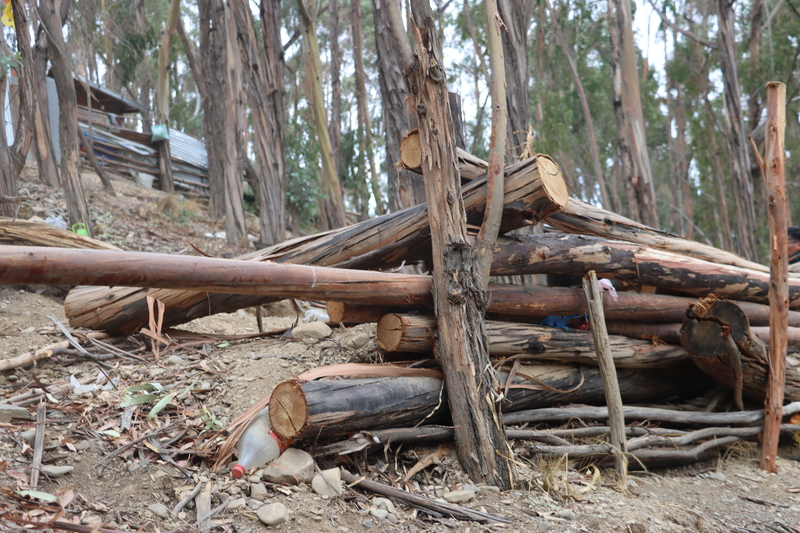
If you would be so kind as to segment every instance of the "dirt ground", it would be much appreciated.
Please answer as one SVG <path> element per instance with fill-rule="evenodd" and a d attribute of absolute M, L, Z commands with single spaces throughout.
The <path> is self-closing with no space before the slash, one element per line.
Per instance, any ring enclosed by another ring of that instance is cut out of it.
<path fill-rule="evenodd" d="M 516 489 L 505 492 L 472 483 L 461 470 L 450 447 L 440 449 L 442 457 L 414 476 L 404 487 L 433 498 L 460 489 L 474 494 L 463 506 L 507 517 L 512 523 L 481 524 L 431 517 L 396 500 L 389 516 L 379 508 L 388 506 L 370 494 L 348 490 L 341 499 L 318 496 L 305 484 L 284 487 L 263 481 L 257 473 L 238 481 L 230 476 L 230 464 L 215 472 L 195 447 L 212 429 L 224 427 L 284 380 L 322 364 L 379 360 L 374 323 L 350 328 L 334 327 L 332 337 L 311 343 L 278 335 L 247 340 L 225 340 L 225 336 L 257 333 L 256 318 L 251 309 L 199 319 L 180 328 L 208 337 L 186 337 L 156 358 L 141 334 L 117 340 L 115 346 L 134 357 L 107 359 L 105 371 L 117 388 L 79 393 L 69 384 L 72 378 L 84 383 L 97 379 L 99 367 L 69 347 L 34 365 L 0 372 L 0 404 L 22 405 L 28 413 L 0 419 L 0 529 L 28 531 L 12 517 L 43 522 L 55 518 L 65 522 L 129 531 L 199 531 L 193 501 L 174 515 L 170 510 L 197 486 L 209 480 L 213 531 L 254 532 L 273 529 L 302 532 L 421 531 L 620 532 L 800 532 L 800 464 L 789 444 L 782 452 L 777 476 L 759 471 L 756 444 L 738 443 L 705 462 L 679 468 L 632 474 L 625 487 L 609 472 L 565 460 L 548 461 L 520 458 Z M 84 174 L 92 214 L 98 221 L 98 238 L 130 250 L 192 254 L 191 244 L 215 257 L 241 253 L 215 235 L 225 227 L 211 222 L 197 203 L 164 196 L 121 179 L 114 180 L 117 197 L 104 192 L 94 174 Z M 65 324 L 62 289 L 4 286 L 0 288 L 0 362 L 64 340 L 53 319 Z M 348 468 L 358 467 L 385 482 L 399 479 L 421 459 L 435 451 L 436 445 L 405 445 L 367 456 L 356 454 Z M 66 475 L 43 474 L 38 489 L 59 499 L 53 502 L 19 493 L 30 487 L 33 431 L 40 399 L 29 391 L 47 391 L 43 466 L 73 466 Z M 66 216 L 62 197 L 31 181 L 22 183 L 22 194 L 40 198 L 21 207 L 19 218 Z M 266 330 L 289 330 L 297 318 L 293 305 L 283 302 L 267 307 Z M 278 501 L 289 509 L 289 522 L 269 528 L 257 518 L 258 508 Z M 154 400 L 125 408 L 121 402 L 144 393 L 131 387 L 149 383 Z M 110 453 L 162 426 L 167 428 L 158 440 L 144 440 L 109 458 Z M 361 333 L 369 334 L 369 343 L 355 350 L 346 342 Z M 155 417 L 147 417 L 155 402 L 169 394 L 171 399 Z M 318 458 L 322 469 L 339 465 L 333 458 Z M 528 444 L 517 441 L 514 450 L 523 451 Z M 251 217 L 251 233 L 257 232 L 256 220 Z M 171 452 L 159 456 L 158 446 Z"/>

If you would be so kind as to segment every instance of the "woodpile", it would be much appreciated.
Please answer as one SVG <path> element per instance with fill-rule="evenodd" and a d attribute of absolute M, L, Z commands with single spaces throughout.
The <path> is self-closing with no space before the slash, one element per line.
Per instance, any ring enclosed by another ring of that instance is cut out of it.
<path fill-rule="evenodd" d="M 769 364 L 769 276 L 765 268 L 729 253 L 651 228 L 567 197 L 564 182 L 552 158 L 539 155 L 507 167 L 502 232 L 543 221 L 559 232 L 498 239 L 491 268 L 492 275 L 555 274 L 585 275 L 591 271 L 615 284 L 616 291 L 602 293 L 608 346 L 623 404 L 676 402 L 711 391 L 715 382 L 729 389 L 740 410 L 746 401 L 764 402 Z M 425 204 L 335 230 L 289 241 L 234 259 L 223 259 L 83 249 L 81 239 L 60 243 L 31 231 L 18 238 L 39 246 L 0 246 L 0 279 L 7 284 L 27 283 L 77 286 L 66 299 L 65 310 L 72 326 L 130 334 L 148 324 L 148 296 L 164 304 L 164 329 L 212 313 L 229 312 L 286 297 L 326 302 L 332 325 L 376 322 L 379 349 L 422 363 L 433 351 L 437 331 L 430 276 L 379 271 L 428 260 L 432 251 Z M 520 418 L 517 413 L 574 404 L 605 404 L 606 388 L 598 364 L 596 340 L 586 326 L 587 298 L 582 288 L 525 286 L 491 283 L 487 295 L 488 351 L 498 376 L 495 391 L 507 424 L 539 422 L 537 418 Z M 314 444 L 321 453 L 346 453 L 372 445 L 358 440 L 361 432 L 415 440 L 452 438 L 452 431 L 424 426 L 451 423 L 445 380 L 439 375 L 354 376 L 345 372 L 336 380 L 293 380 L 279 385 L 269 399 L 272 427 L 281 438 Z M 661 466 L 704 458 L 717 447 L 757 435 L 758 431 L 711 431 L 716 437 L 674 429 L 667 439 L 657 429 L 627 428 L 630 465 Z M 800 402 L 800 366 L 792 354 L 800 350 L 800 277 L 787 280 L 790 304 L 785 399 Z M 507 434 L 540 441 L 534 452 L 544 455 L 567 453 L 571 456 L 610 457 L 612 450 L 606 445 L 582 446 L 546 432 L 509 429 Z M 480 222 L 486 199 L 486 182 L 479 176 L 465 186 L 462 194 L 470 223 Z M 473 178 L 484 172 L 486 165 L 468 154 L 458 155 L 462 177 Z M 23 227 L 6 223 L 0 227 L 9 243 Z M 674 423 L 691 428 L 724 423 L 689 420 Z M 581 407 L 569 417 L 591 412 Z M 356 434 L 339 444 L 330 441 Z"/>

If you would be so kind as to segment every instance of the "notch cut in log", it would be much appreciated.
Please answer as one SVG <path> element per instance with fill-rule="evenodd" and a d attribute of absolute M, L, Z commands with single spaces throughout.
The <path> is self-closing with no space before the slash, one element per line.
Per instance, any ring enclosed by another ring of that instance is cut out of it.
<path fill-rule="evenodd" d="M 422 259 L 430 255 L 430 235 L 426 203 L 336 230 L 291 240 L 239 257 L 240 260 L 319 265 L 366 269 L 384 268 Z M 65 304 L 65 312 L 72 326 L 101 330 L 132 332 L 147 324 L 149 317 L 145 296 L 151 296 L 165 304 L 164 326 L 169 327 L 214 313 L 231 312 L 271 301 L 270 297 L 258 295 L 235 295 L 218 292 L 200 293 L 174 289 L 149 290 L 121 287 L 90 288 L 78 287 L 68 295 Z M 547 156 L 540 155 L 506 167 L 504 217 L 502 232 L 534 223 L 566 206 L 568 199 L 566 186 L 557 165 Z M 486 200 L 486 181 L 482 177 L 462 189 L 464 205 L 470 223 L 481 223 Z"/>
<path fill-rule="evenodd" d="M 449 423 L 447 395 L 441 379 L 416 377 L 310 381 L 302 384 L 292 380 L 279 384 L 271 394 L 269 414 L 272 427 L 281 439 L 311 441 L 347 435 L 362 430 L 412 426 L 423 424 Z M 604 403 L 603 383 L 598 369 L 573 365 L 519 365 L 502 406 L 505 413 L 521 410 L 573 403 L 595 404 Z M 623 400 L 631 403 L 660 401 L 672 397 L 690 397 L 707 388 L 710 380 L 691 364 L 659 369 L 619 369 L 619 382 Z M 507 378 L 508 373 L 500 372 L 501 382 Z"/>
<path fill-rule="evenodd" d="M 698 367 L 721 384 L 732 389 L 735 383 L 734 374 L 735 362 L 731 360 L 731 356 L 722 334 L 723 325 L 729 329 L 731 338 L 738 349 L 741 364 L 742 390 L 744 395 L 758 401 L 763 401 L 766 396 L 769 357 L 767 345 L 755 336 L 750 328 L 746 317 L 734 302 L 709 297 L 702 299 L 691 308 L 691 313 L 684 322 L 681 332 L 682 343 Z M 786 365 L 785 388 L 785 397 L 792 401 L 800 400 L 800 362 L 793 358 Z"/>
<path fill-rule="evenodd" d="M 592 334 L 588 331 L 567 331 L 547 326 L 493 321 L 486 321 L 489 338 L 489 352 L 492 357 L 513 357 L 544 362 L 589 364 L 595 366 L 597 362 Z M 436 320 L 432 317 L 414 315 L 386 314 L 377 326 L 377 341 L 380 348 L 390 352 L 432 353 L 434 336 L 436 330 Z M 657 345 L 649 341 L 629 338 L 613 334 L 609 339 L 616 366 L 630 368 L 648 368 L 667 367 L 689 362 L 690 358 L 687 352 L 680 346 L 663 344 Z"/>

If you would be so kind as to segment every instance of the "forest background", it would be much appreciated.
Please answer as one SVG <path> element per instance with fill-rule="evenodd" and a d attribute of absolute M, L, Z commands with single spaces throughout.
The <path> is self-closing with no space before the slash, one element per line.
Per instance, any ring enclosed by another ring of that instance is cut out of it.
<path fill-rule="evenodd" d="M 63 153 L 78 141 L 62 142 L 62 164 L 59 170 L 42 159 L 41 113 L 37 113 L 37 86 L 48 70 L 57 79 L 71 73 L 119 92 L 150 110 L 137 119 L 142 132 L 163 123 L 208 142 L 211 213 L 225 222 L 229 243 L 245 242 L 244 208 L 260 215 L 260 241 L 267 244 L 285 240 L 287 228 L 295 234 L 328 229 L 425 201 L 420 178 L 397 168 L 400 141 L 409 128 L 404 102 L 407 90 L 396 42 L 388 30 L 386 0 L 252 0 L 118 0 L 12 0 L 15 28 L 3 26 L 0 48 L 0 90 L 7 82 L 11 66 L 20 78 L 21 110 L 30 112 L 8 153 L 0 154 L 0 196 L 17 197 L 16 180 L 29 146 L 36 153 L 43 182 L 64 187 L 70 207 L 70 224 L 90 219 L 81 209 L 80 180 L 69 173 L 73 158 Z M 499 0 L 509 109 L 507 157 L 508 163 L 540 152 L 552 155 L 560 166 L 572 196 L 654 226 L 762 261 L 767 255 L 768 234 L 763 179 L 746 137 L 763 144 L 767 81 L 776 80 L 787 84 L 786 177 L 792 218 L 800 217 L 800 161 L 791 157 L 800 142 L 800 77 L 796 76 L 800 51 L 800 4 L 799 0 L 673 1 Z M 491 111 L 484 3 L 453 0 L 433 0 L 450 89 L 462 97 L 465 150 L 484 159 L 488 157 Z M 161 188 L 172 191 L 169 169 L 162 169 Z M 62 98 L 59 86 L 62 117 L 71 101 Z"/>

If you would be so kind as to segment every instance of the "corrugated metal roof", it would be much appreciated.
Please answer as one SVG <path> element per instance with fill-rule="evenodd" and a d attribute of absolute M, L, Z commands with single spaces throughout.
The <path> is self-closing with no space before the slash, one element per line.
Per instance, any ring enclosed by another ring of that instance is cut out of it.
<path fill-rule="evenodd" d="M 205 143 L 191 136 L 177 130 L 169 128 L 170 142 L 170 151 L 171 157 L 187 163 L 205 170 L 208 170 L 208 159 Z"/>

